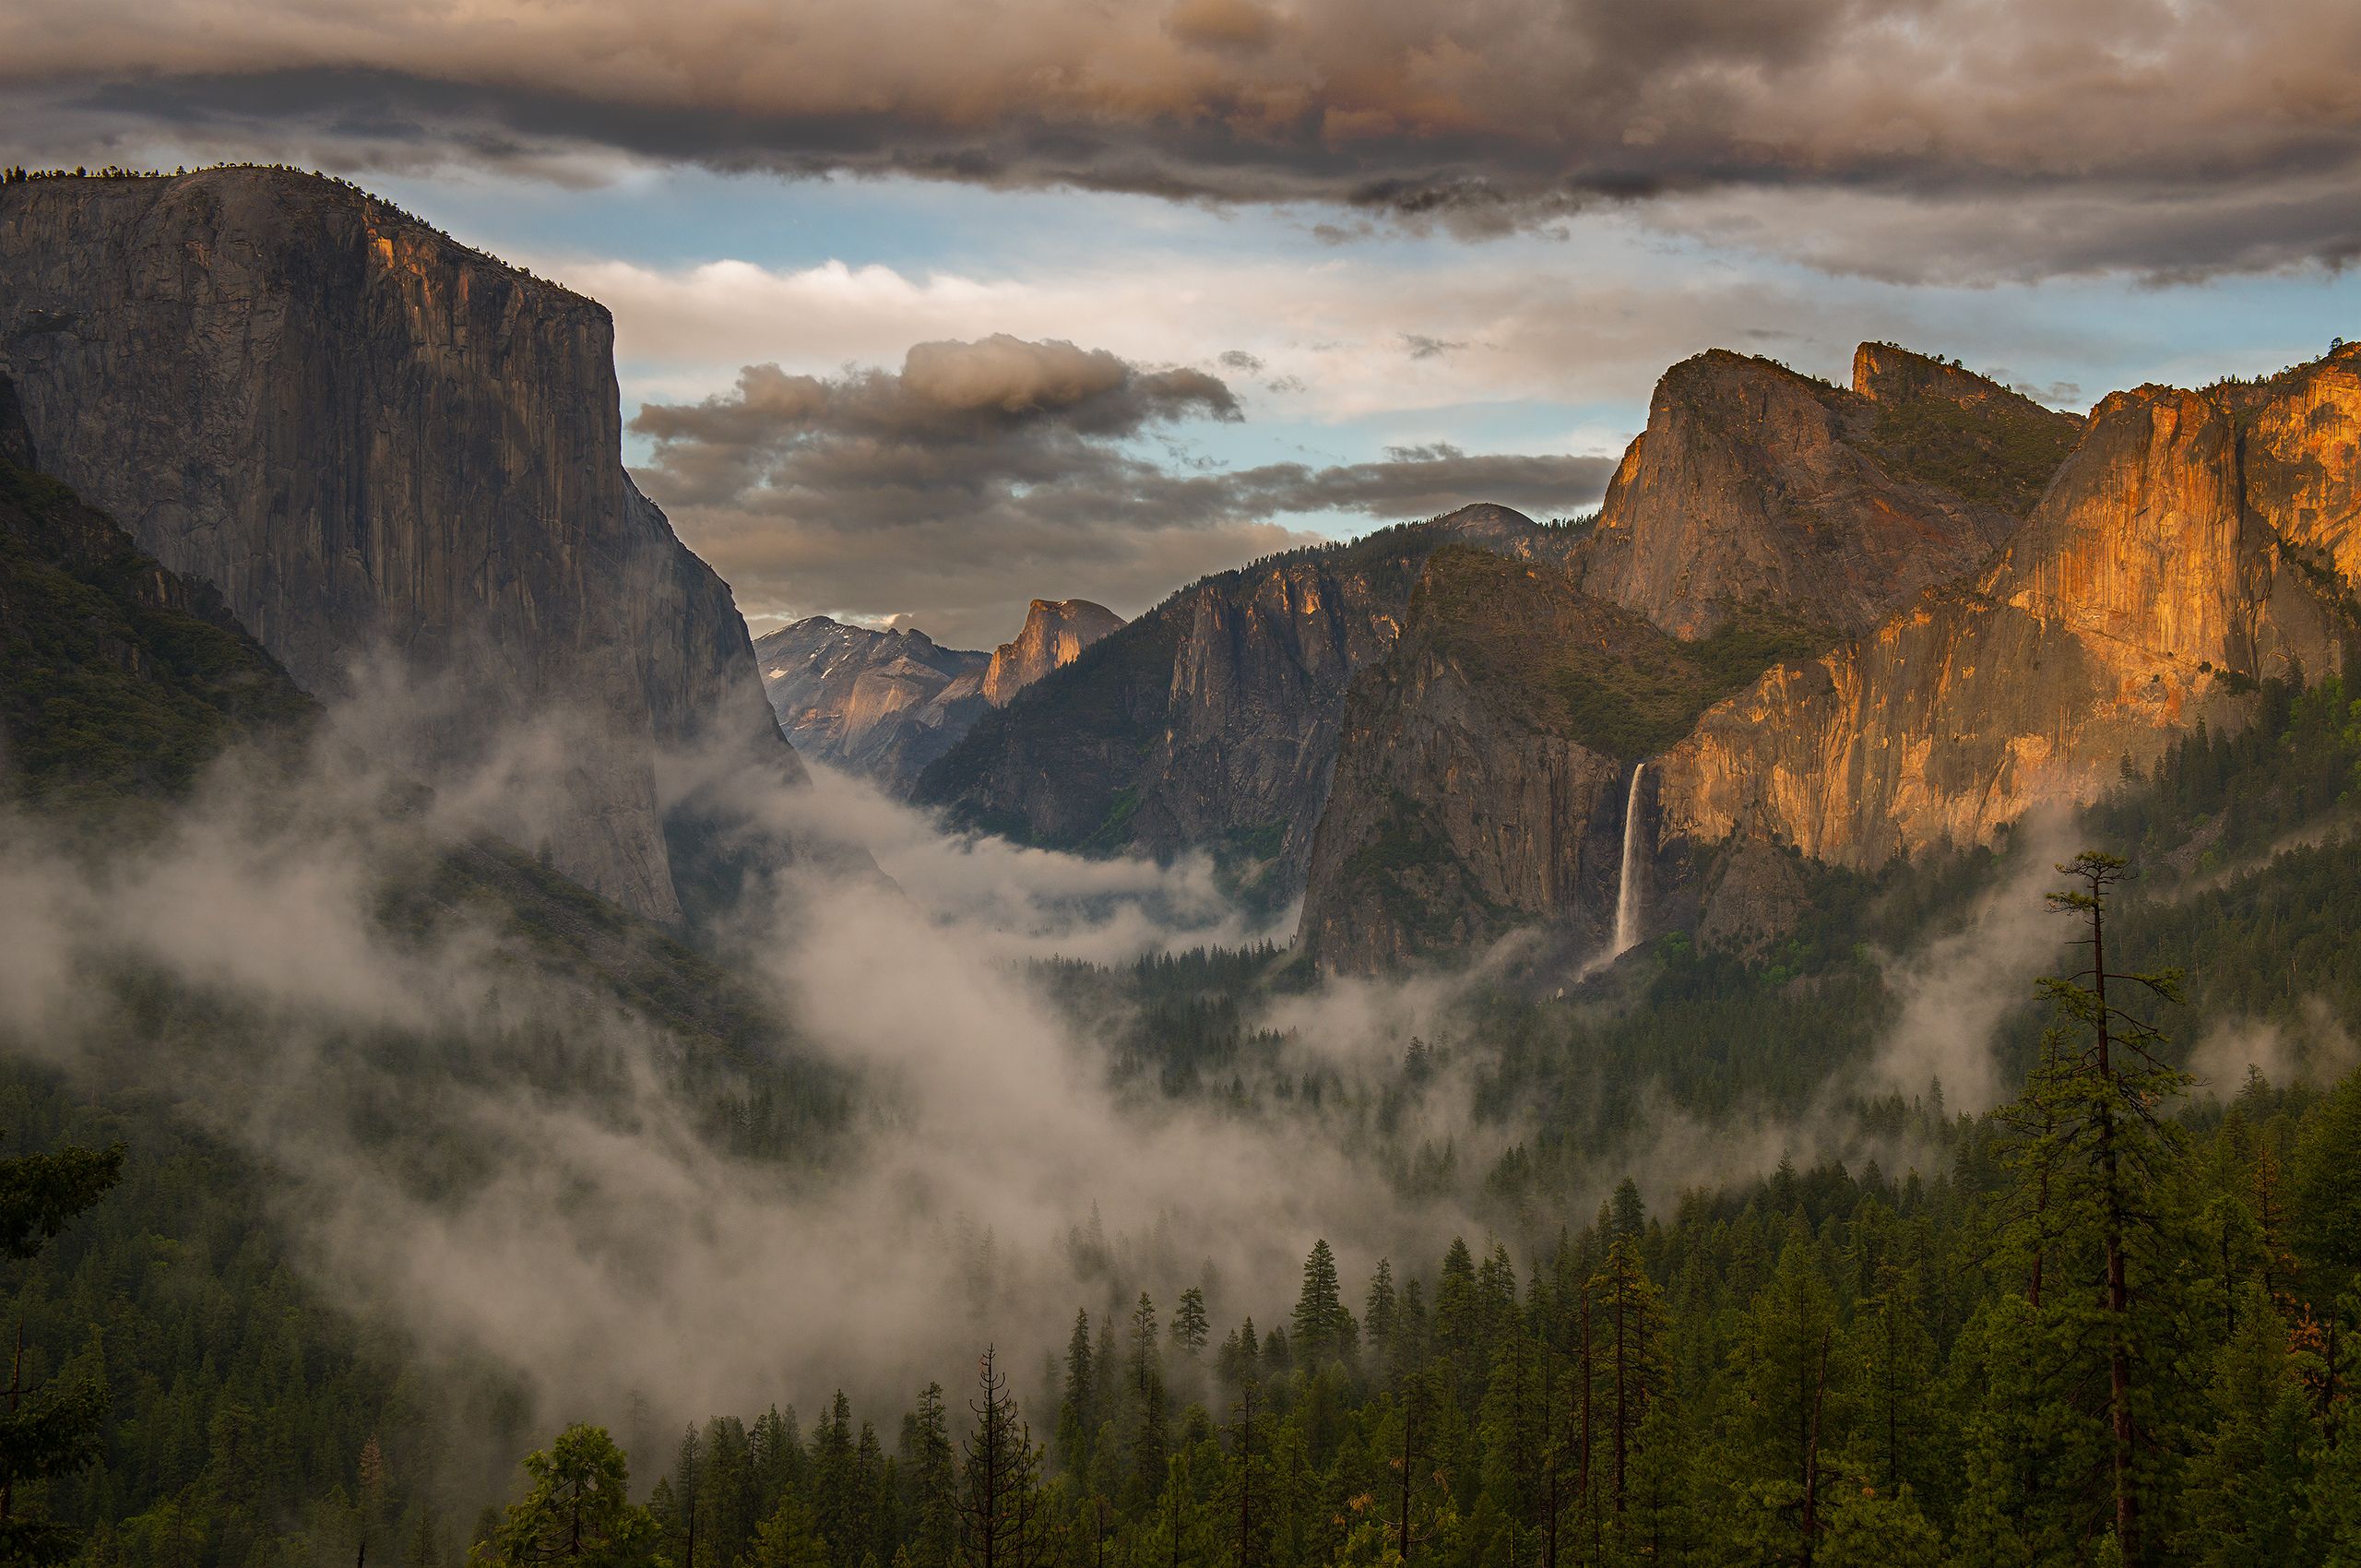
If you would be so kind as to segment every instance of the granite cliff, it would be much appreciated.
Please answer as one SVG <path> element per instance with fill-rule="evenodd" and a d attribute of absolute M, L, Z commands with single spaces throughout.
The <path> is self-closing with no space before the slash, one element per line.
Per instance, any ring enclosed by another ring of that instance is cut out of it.
<path fill-rule="evenodd" d="M 0 347 L 42 466 L 122 524 L 139 546 L 178 575 L 207 583 L 307 691 L 335 697 L 392 664 L 444 694 L 432 719 L 404 731 L 402 764 L 433 778 L 475 766 L 521 723 L 561 723 L 553 795 L 529 844 L 561 872 L 636 912 L 669 921 L 681 915 L 678 858 L 695 854 L 657 759 L 685 747 L 724 747 L 794 778 L 801 769 L 771 721 L 747 635 L 726 586 L 684 547 L 623 472 L 611 317 L 599 304 L 480 255 L 347 184 L 280 170 L 223 169 L 169 178 L 35 180 L 0 189 Z"/>
<path fill-rule="evenodd" d="M 1651 846 L 1659 770 L 1633 771 L 1688 734 L 1702 714 L 1780 661 L 1809 657 L 1987 559 L 2030 509 L 2082 426 L 1947 362 L 1872 343 L 1858 350 L 1849 392 L 1762 360 L 1713 351 L 1673 367 L 1658 385 L 1647 428 L 1626 453 L 1594 529 L 1570 545 L 1563 570 L 1440 551 L 1428 560 L 1398 645 L 1352 688 L 1335 779 L 1311 852 L 1299 939 L 1319 963 L 1355 969 L 1459 948 L 1521 924 L 1547 921 L 1578 946 L 1597 947 L 1615 918 L 1626 812 L 1636 803 Z"/>
<path fill-rule="evenodd" d="M 917 628 L 879 630 L 843 624 L 825 616 L 811 617 L 756 639 L 754 649 L 766 692 L 782 730 L 802 755 L 866 777 L 897 797 L 908 798 L 926 766 L 949 750 L 982 715 L 1011 701 L 1028 685 L 1077 659 L 1087 647 L 1123 625 L 1120 616 L 1088 600 L 1033 600 L 1019 636 L 989 654 L 942 647 Z"/>
<path fill-rule="evenodd" d="M 1435 520 L 1380 531 L 1350 545 L 1292 552 L 1199 581 L 1096 644 L 978 724 L 920 778 L 917 798 L 948 806 L 956 821 L 1029 842 L 1094 852 L 1133 849 L 1162 856 L 1200 848 L 1214 852 L 1252 897 L 1275 903 L 1299 889 L 1329 779 L 1348 684 L 1394 644 L 1421 562 L 1449 541 L 1529 559 L 1561 559 L 1572 537 L 1500 506 L 1472 505 Z"/>
<path fill-rule="evenodd" d="M 1979 564 L 2017 526 L 2076 438 L 2079 422 L 1953 366 L 1885 345 L 1865 344 L 1857 352 L 1850 392 L 1761 360 L 1714 350 L 1673 367 L 1657 384 L 1644 432 L 1627 449 L 1577 563 L 1584 589 L 1640 613 L 1678 637 L 1700 638 L 1744 610 L 1767 611 L 1836 632 L 1861 633 L 1929 585 L 1952 579 Z"/>
<path fill-rule="evenodd" d="M 140 551 L 125 530 L 37 467 L 8 380 L 0 376 L 0 799 L 42 825 L 49 846 L 84 866 L 142 851 L 188 797 L 203 769 L 233 745 L 244 749 L 258 778 L 303 777 L 323 711 L 202 581 L 183 578 Z M 378 938 L 393 948 L 453 941 L 480 955 L 492 943 L 510 974 L 534 973 L 609 1016 L 620 1006 L 675 1039 L 690 1073 L 808 1073 L 797 1039 L 773 1006 L 733 973 L 682 945 L 671 933 L 581 889 L 512 844 L 481 835 L 456 841 L 425 828 L 417 789 L 398 788 L 353 796 L 326 791 L 293 802 L 263 802 L 330 834 L 339 861 L 363 846 Z M 83 1000 L 96 1008 L 116 1004 L 125 973 L 143 1013 L 179 992 L 169 967 L 159 972 L 89 973 Z M 190 998 L 209 1016 L 220 1000 Z"/>
<path fill-rule="evenodd" d="M 1468 950 L 1518 924 L 1563 914 L 1590 940 L 1603 939 L 1618 870 L 1615 851 L 1625 803 L 1622 714 L 1591 702 L 1596 683 L 1659 661 L 1671 639 L 1630 611 L 1581 592 L 1564 569 L 1451 546 L 1430 557 L 1418 582 L 1400 642 L 1352 685 L 1342 721 L 1335 774 L 1314 835 L 1299 941 L 1326 966 L 1364 970 L 1436 951 Z"/>
<path fill-rule="evenodd" d="M 1030 603 L 1026 619 L 1016 639 L 995 647 L 982 680 L 982 695 L 993 707 L 1006 707 L 1020 692 L 1053 671 L 1074 662 L 1090 646 L 1123 626 L 1122 619 L 1102 606 L 1081 599 L 1054 601 L 1034 599 Z"/>
<path fill-rule="evenodd" d="M 1742 594 L 1711 586 L 1781 554 L 1787 528 L 1765 497 L 1793 492 L 1776 473 L 1718 480 L 1718 525 L 1771 538 L 1696 538 L 1698 568 L 1684 576 L 1603 576 L 1586 546 L 1561 576 L 1440 553 L 1429 561 L 1399 645 L 1353 688 L 1335 787 L 1319 830 L 1301 933 L 1323 965 L 1360 968 L 1462 947 L 1521 924 L 1542 924 L 1596 953 L 1611 921 L 1626 842 L 1655 927 L 1689 922 L 1717 946 L 1756 946 L 1798 907 L 1806 861 L 1865 872 L 1943 845 L 1977 845 L 2039 806 L 2091 801 L 2199 723 L 2235 729 L 2250 720 L 2260 683 L 2338 669 L 2360 612 L 2345 575 L 2361 557 L 2361 515 L 2354 482 L 2361 433 L 2361 350 L 2265 379 L 2190 391 L 2153 386 L 2103 399 L 2001 548 L 1851 636 L 1806 647 L 1828 614 L 1855 619 L 1875 595 L 1843 588 L 1838 551 L 1803 579 L 1773 572 Z M 2006 448 L 2043 454 L 2053 431 L 1956 368 L 1871 345 L 1856 360 L 1857 398 L 1916 403 L 1913 422 L 1886 422 L 1884 470 L 1912 467 L 1926 486 L 1963 452 L 1984 466 L 1920 514 L 1928 521 L 2033 494 L 2035 463 L 2011 475 Z M 1624 494 L 1660 491 L 1655 424 L 1626 459 Z M 1612 542 L 1607 561 L 1639 559 L 1628 543 Z M 1619 624 L 1600 588 L 1628 607 Z"/>
<path fill-rule="evenodd" d="M 2360 529 L 2352 502 L 2351 351 L 2259 388 L 2146 388 L 2111 395 L 2094 410 L 2088 434 L 2026 525 L 1987 568 L 1814 659 L 1782 666 L 1714 709 L 1662 761 L 1660 837 L 1711 841 L 1739 834 L 1786 843 L 1830 863 L 1865 868 L 1941 843 L 1975 844 L 2039 803 L 2093 799 L 2128 766 L 2145 767 L 2174 735 L 2203 720 L 2219 728 L 2245 722 L 2258 680 L 2337 669 L 2350 627 L 2347 590 L 2331 563 L 2350 559 Z"/>
<path fill-rule="evenodd" d="M 236 740 L 269 746 L 307 733 L 318 711 L 265 649 L 246 634 L 208 585 L 182 578 L 141 553 L 125 533 L 62 484 L 38 471 L 12 385 L 0 375 L 0 800 L 63 819 L 87 814 L 115 841 L 139 802 L 184 796 L 203 768 Z"/>

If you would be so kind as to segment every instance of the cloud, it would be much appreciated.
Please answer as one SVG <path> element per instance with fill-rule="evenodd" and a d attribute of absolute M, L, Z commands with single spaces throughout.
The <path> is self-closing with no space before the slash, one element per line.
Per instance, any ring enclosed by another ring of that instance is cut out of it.
<path fill-rule="evenodd" d="M 2361 1064 L 2361 1051 L 2323 998 L 2305 997 L 2295 1018 L 2283 1022 L 2247 1017 L 2218 1021 L 2193 1048 L 2188 1063 L 2196 1096 L 2224 1101 L 2236 1098 L 2252 1072 L 2280 1088 L 2303 1084 L 2320 1087 L 2334 1084 Z"/>
<path fill-rule="evenodd" d="M 830 610 L 902 618 L 950 645 L 987 646 L 1012 634 L 1032 597 L 1086 597 L 1134 614 L 1183 581 L 1301 540 L 1272 517 L 1344 512 L 1385 519 L 1430 515 L 1481 500 L 1562 512 L 1596 497 L 1612 469 L 1608 458 L 1554 456 L 1470 456 L 1450 447 L 1397 451 L 1382 461 L 1321 467 L 1287 462 L 1221 470 L 1142 456 L 1138 439 L 1185 420 L 1237 421 L 1240 406 L 1224 381 L 1202 370 L 1142 368 L 1104 350 L 998 335 L 974 342 L 930 342 L 910 349 L 899 371 L 858 368 L 831 376 L 789 374 L 775 364 L 745 367 L 733 391 L 690 404 L 647 403 L 631 425 L 653 448 L 637 478 L 756 617 Z"/>
<path fill-rule="evenodd" d="M 1906 953 L 1880 956 L 1897 1007 L 1896 1017 L 1879 1040 L 1868 1081 L 1871 1088 L 1912 1097 L 1925 1095 L 1938 1083 L 1951 1110 L 1980 1114 L 2008 1098 L 1998 1050 L 2001 1029 L 2012 1016 L 2024 1012 L 2044 969 L 2054 965 L 2070 935 L 2043 897 L 2061 883 L 2057 867 L 2073 853 L 2071 820 L 2064 812 L 2044 809 L 2029 814 L 2013 830 L 1992 879 L 1954 929 L 1929 935 Z"/>
<path fill-rule="evenodd" d="M 1138 1094 L 1117 1072 L 1121 1016 L 1085 1026 L 1021 960 L 1062 952 L 1119 962 L 1145 950 L 1254 938 L 1197 862 L 1096 861 L 940 835 L 927 819 L 842 778 L 791 790 L 720 755 L 677 754 L 670 770 L 710 779 L 715 818 L 745 834 L 859 835 L 900 884 L 807 866 L 749 887 L 725 927 L 734 989 L 785 1022 L 735 1061 L 716 1042 L 674 1039 L 595 977 L 555 964 L 489 899 L 386 900 L 484 832 L 473 790 L 429 802 L 342 736 L 407 732 L 401 683 L 387 671 L 371 695 L 337 705 L 317 751 L 292 768 L 234 755 L 139 842 L 69 847 L 25 818 L 0 814 L 0 1049 L 36 1057 L 87 1087 L 168 1106 L 261 1163 L 287 1257 L 318 1290 L 385 1329 L 428 1368 L 504 1371 L 537 1398 L 532 1422 L 623 1418 L 636 1394 L 664 1424 L 852 1390 L 871 1413 L 898 1409 L 930 1376 L 953 1382 L 991 1339 L 1026 1369 L 1062 1342 L 1073 1309 L 1205 1284 L 1222 1318 L 1283 1316 L 1311 1239 L 1326 1235 L 1357 1274 L 1384 1251 L 1430 1257 L 1466 1216 L 1450 1198 L 1396 1204 L 1347 1117 Z M 790 1060 L 832 1068 L 853 1103 L 849 1124 L 772 1159 L 725 1153 L 694 1085 L 749 1094 Z M 487 757 L 484 772 L 527 795 L 551 788 L 533 765 Z M 1350 1079 L 1365 1106 L 1399 1051 L 1370 1050 Z M 1431 1107 L 1430 1125 L 1465 1139 L 1468 1114 L 1459 1101 Z M 514 1463 L 503 1454 L 449 1479 L 465 1489 Z M 1263 1071 L 1289 1079 L 1311 1059 L 1289 1054 Z"/>
<path fill-rule="evenodd" d="M 689 406 L 649 404 L 631 422 L 632 433 L 650 438 L 669 496 L 694 503 L 733 499 L 756 483 L 790 488 L 805 481 L 825 485 L 888 469 L 904 483 L 957 485 L 991 475 L 1037 485 L 1105 439 L 1137 435 L 1152 424 L 1198 416 L 1234 421 L 1241 416 L 1228 386 L 1201 371 L 1144 371 L 1102 350 L 1085 350 L 1064 341 L 1030 342 L 998 334 L 977 342 L 923 342 L 909 349 L 900 371 L 860 369 L 832 378 L 788 374 L 774 363 L 743 369 L 734 392 Z"/>
<path fill-rule="evenodd" d="M 1443 10 L 1407 0 L 1185 0 L 1169 6 L 1028 0 L 986 8 L 919 0 L 779 12 L 649 10 L 628 0 L 423 7 L 412 0 L 149 6 L 128 0 L 7 0 L 5 137 L 25 154 L 81 160 L 161 146 L 292 158 L 348 170 L 485 164 L 564 178 L 595 177 L 599 159 L 788 174 L 897 173 L 1002 186 L 1076 186 L 1215 202 L 1313 202 L 1403 226 L 1482 234 L 1544 226 L 1596 209 L 1811 196 L 1762 242 L 1842 268 L 1872 259 L 1836 222 L 1869 208 L 1892 267 L 2164 272 L 2344 261 L 2361 236 L 2361 101 L 2346 66 L 2361 51 L 2361 15 L 2342 0 L 1776 0 L 1744 6 L 1693 0 L 1637 7 L 1605 0 L 1477 0 Z"/>
<path fill-rule="evenodd" d="M 2017 368 L 2029 378 L 2070 374 L 2113 386 L 2165 375 L 2246 369 L 2232 346 L 2191 339 L 2188 302 L 2143 292 L 2134 333 L 2078 288 L 1906 291 L 1776 269 L 1740 271 L 1715 258 L 1672 253 L 1627 223 L 1595 228 L 1564 244 L 1531 240 L 1431 255 L 1373 249 L 1297 255 L 1281 234 L 1245 251 L 1205 255 L 1201 240 L 1228 225 L 1192 220 L 1181 245 L 1155 227 L 1118 232 L 1102 246 L 1067 246 L 1013 275 L 979 259 L 919 267 L 829 262 L 776 268 L 736 260 L 665 267 L 530 247 L 516 259 L 609 305 L 614 316 L 625 398 L 690 402 L 731 384 L 741 365 L 774 361 L 790 372 L 834 375 L 846 362 L 895 363 L 913 340 L 1009 336 L 1088 343 L 1138 364 L 1194 365 L 1226 379 L 1253 423 L 1280 415 L 1330 428 L 1369 420 L 1383 440 L 1461 437 L 1548 404 L 1608 427 L 1600 449 L 1616 450 L 1636 431 L 1649 387 L 1667 366 L 1711 346 L 1751 348 L 1841 380 L 1858 341 L 1879 338 Z M 1405 333 L 1466 347 L 1424 359 L 1406 352 Z M 2255 369 L 2285 362 L 2272 343 L 2253 346 Z M 1264 398 L 1281 382 L 1297 388 L 1283 408 Z M 1436 425 L 1453 414 L 1479 423 Z"/>
<path fill-rule="evenodd" d="M 1347 511 L 1390 518 L 1432 516 L 1475 501 L 1489 501 L 1545 516 L 1570 514 L 1598 500 L 1618 462 L 1604 456 L 1467 454 L 1444 442 L 1420 446 L 1388 448 L 1386 459 L 1314 469 L 1298 465 L 1266 465 L 1228 476 L 1242 503 L 1281 512 Z"/>

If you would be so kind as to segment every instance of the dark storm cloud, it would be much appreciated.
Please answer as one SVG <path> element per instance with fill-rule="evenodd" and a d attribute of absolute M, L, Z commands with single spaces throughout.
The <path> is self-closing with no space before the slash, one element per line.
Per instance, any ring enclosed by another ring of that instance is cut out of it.
<path fill-rule="evenodd" d="M 353 169 L 463 160 L 590 178 L 602 156 L 797 174 L 896 172 L 1003 185 L 1069 185 L 1222 202 L 1311 201 L 1470 234 L 1541 225 L 1600 204 L 1629 205 L 1842 270 L 1966 278 L 2126 267 L 2161 277 L 2348 259 L 2361 244 L 2361 9 L 2343 0 L 1475 0 L 1444 8 L 1418 0 L 1187 0 L 1167 6 L 1026 0 L 988 7 L 918 0 L 759 11 L 588 0 L 456 9 L 414 0 L 356 0 L 337 6 L 199 0 L 162 11 L 127 0 L 0 0 L 10 51 L 0 65 L 0 135 L 29 154 L 86 161 L 155 145 L 297 158 Z"/>
<path fill-rule="evenodd" d="M 744 369 L 732 393 L 694 404 L 646 406 L 631 428 L 653 443 L 652 461 L 638 476 L 692 543 L 730 578 L 750 615 L 824 611 L 906 615 L 948 643 L 988 645 L 1013 634 L 1031 597 L 1079 595 L 1134 612 L 1186 580 L 1297 541 L 1274 517 L 1345 511 L 1381 520 L 1430 515 L 1483 499 L 1552 515 L 1596 500 L 1613 467 L 1607 457 L 1468 455 L 1447 445 L 1392 449 L 1383 461 L 1332 466 L 1275 464 L 1229 470 L 1172 466 L 1143 455 L 1138 438 L 1184 419 L 1236 420 L 1239 407 L 1225 383 L 1203 371 L 1135 367 L 1104 351 L 1004 337 L 915 346 L 898 370 L 861 369 L 827 378 L 789 374 L 771 364 Z"/>

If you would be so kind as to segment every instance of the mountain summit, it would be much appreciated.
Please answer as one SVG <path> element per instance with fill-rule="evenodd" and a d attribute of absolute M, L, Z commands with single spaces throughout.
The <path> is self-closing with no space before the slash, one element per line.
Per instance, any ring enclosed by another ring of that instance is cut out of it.
<path fill-rule="evenodd" d="M 1079 599 L 1056 601 L 1036 599 L 1030 601 L 1026 621 L 1016 638 L 995 648 L 982 680 L 982 695 L 995 707 L 1005 707 L 1021 691 L 1055 671 L 1074 662 L 1086 647 L 1122 627 L 1124 620 L 1101 605 Z"/>

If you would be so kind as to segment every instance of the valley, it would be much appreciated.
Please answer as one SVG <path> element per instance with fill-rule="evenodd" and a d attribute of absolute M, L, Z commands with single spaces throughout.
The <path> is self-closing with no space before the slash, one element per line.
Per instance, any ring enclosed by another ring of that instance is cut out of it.
<path fill-rule="evenodd" d="M 991 605 L 1005 642 L 848 606 L 755 604 L 683 540 L 736 547 L 680 435 L 657 461 L 626 420 L 618 316 L 337 178 L 230 164 L 174 174 L 11 174 L 0 187 L 0 1096 L 25 1408 L 0 1421 L 0 1547 L 113 1568 L 568 1562 L 693 1568 L 1082 1563 L 2207 1563 L 2343 1561 L 2361 1513 L 2349 1401 L 2361 980 L 2354 956 L 2361 712 L 2345 671 L 2361 614 L 2361 345 L 2254 378 L 2110 392 L 2074 414 L 1933 354 L 1862 342 L 1847 386 L 1718 347 L 1666 368 L 1592 509 L 1539 518 L 1485 495 L 1100 603 L 1085 550 Z M 787 413 L 714 395 L 671 422 L 765 474 L 730 493 L 733 529 L 817 466 L 1017 445 L 1040 469 L 1128 464 L 1174 408 L 1239 410 L 1216 372 L 991 337 L 875 370 L 776 380 Z M 1384 462 L 1466 472 L 1467 454 L 1402 447 Z"/>

